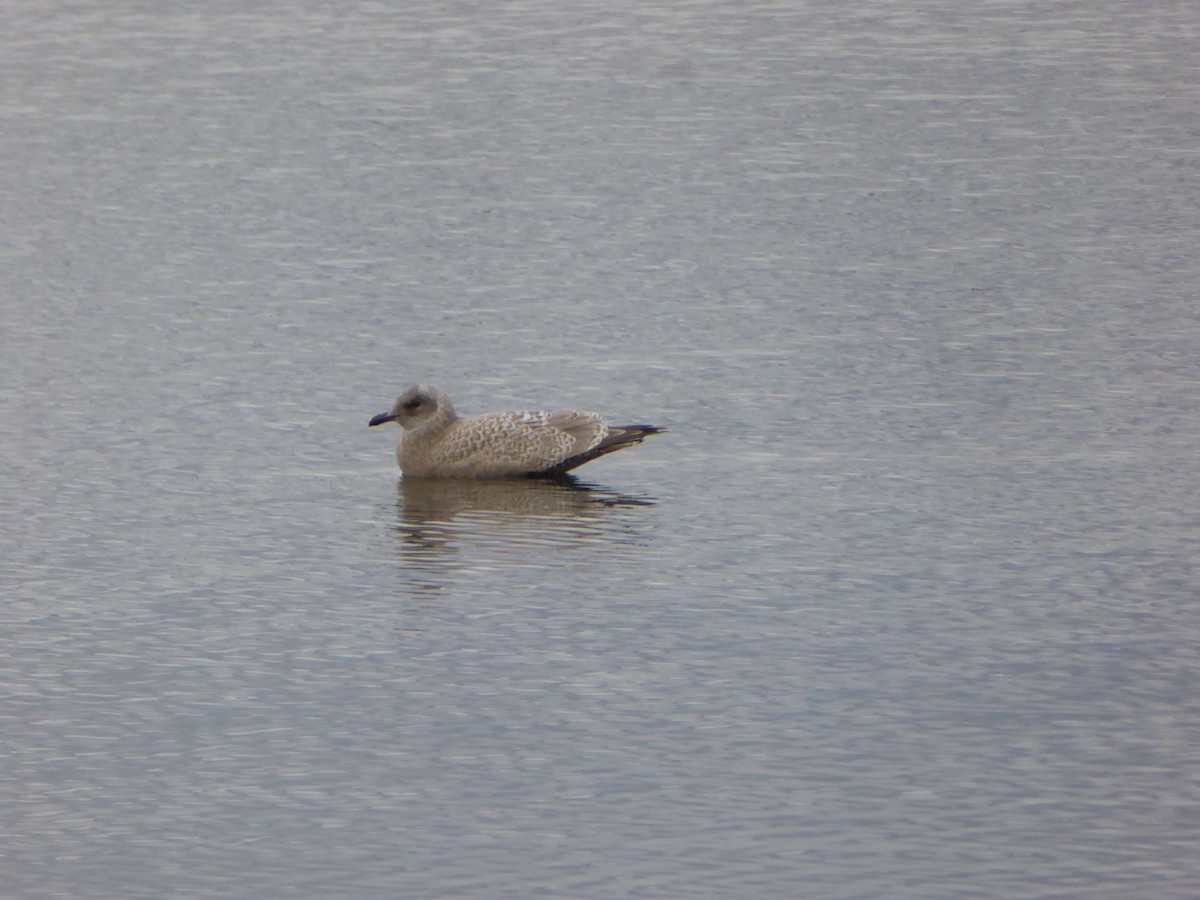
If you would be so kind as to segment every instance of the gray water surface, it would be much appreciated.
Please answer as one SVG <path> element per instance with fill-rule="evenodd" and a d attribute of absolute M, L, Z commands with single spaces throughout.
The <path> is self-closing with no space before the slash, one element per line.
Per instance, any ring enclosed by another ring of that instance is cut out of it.
<path fill-rule="evenodd" d="M 11 897 L 1190 897 L 1200 884 L 1199 558 L 1200 190 L 1199 14 L 1185 3 L 867 3 L 144 4 L 9 4 L 0 45 L 0 879 Z M 456 484 L 401 481 L 389 434 L 366 423 L 412 381 L 439 383 L 464 413 L 571 405 L 669 431 L 578 470 L 577 482 Z"/>

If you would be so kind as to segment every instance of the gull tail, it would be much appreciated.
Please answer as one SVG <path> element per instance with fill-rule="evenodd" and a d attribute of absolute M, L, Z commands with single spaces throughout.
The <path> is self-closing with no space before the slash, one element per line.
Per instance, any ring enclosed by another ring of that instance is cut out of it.
<path fill-rule="evenodd" d="M 663 432 L 665 428 L 644 424 L 610 426 L 609 433 L 594 447 L 582 453 L 574 455 L 551 467 L 528 473 L 532 477 L 557 476 L 567 472 L 603 455 L 640 443 L 648 436 Z"/>

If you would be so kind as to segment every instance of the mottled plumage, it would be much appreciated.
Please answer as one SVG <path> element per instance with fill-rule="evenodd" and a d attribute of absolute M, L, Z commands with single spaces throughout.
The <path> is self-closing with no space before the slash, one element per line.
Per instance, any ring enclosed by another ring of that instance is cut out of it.
<path fill-rule="evenodd" d="M 636 443 L 662 429 L 647 425 L 610 426 L 595 413 L 564 409 L 549 411 L 507 412 L 460 418 L 446 394 L 431 385 L 415 385 L 401 394 L 389 412 L 374 417 L 369 424 L 373 426 L 394 420 L 403 427 L 396 449 L 397 462 L 405 475 L 419 476 L 484 478 L 561 474 L 602 455 Z"/>

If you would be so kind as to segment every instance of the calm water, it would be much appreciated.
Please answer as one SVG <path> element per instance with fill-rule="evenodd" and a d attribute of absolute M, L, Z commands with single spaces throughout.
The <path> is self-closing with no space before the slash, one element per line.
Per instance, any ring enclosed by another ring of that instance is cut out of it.
<path fill-rule="evenodd" d="M 1189 897 L 1200 891 L 1200 433 L 1199 90 L 1194 74 L 1200 12 L 1182 3 L 842 3 L 168 4 L 8 4 L 0 34 L 0 685 L 0 870 L 8 897 Z M 417 379 L 443 385 L 465 412 L 572 404 L 670 431 L 580 470 L 578 485 L 401 483 L 387 435 L 365 423 Z"/>

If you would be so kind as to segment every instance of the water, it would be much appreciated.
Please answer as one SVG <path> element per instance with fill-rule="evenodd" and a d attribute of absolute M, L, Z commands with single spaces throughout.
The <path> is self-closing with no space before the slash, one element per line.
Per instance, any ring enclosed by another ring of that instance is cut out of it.
<path fill-rule="evenodd" d="M 1197 99 L 1193 60 L 1200 15 L 1180 4 L 526 4 L 474 5 L 11 7 L 0 40 L 1 451 L 0 866 L 7 896 L 458 896 L 1187 897 L 1200 885 L 1197 555 Z M 570 404 L 670 431 L 579 470 L 578 485 L 417 485 L 398 482 L 389 435 L 365 423 L 413 380 L 440 383 L 464 412 Z"/>

